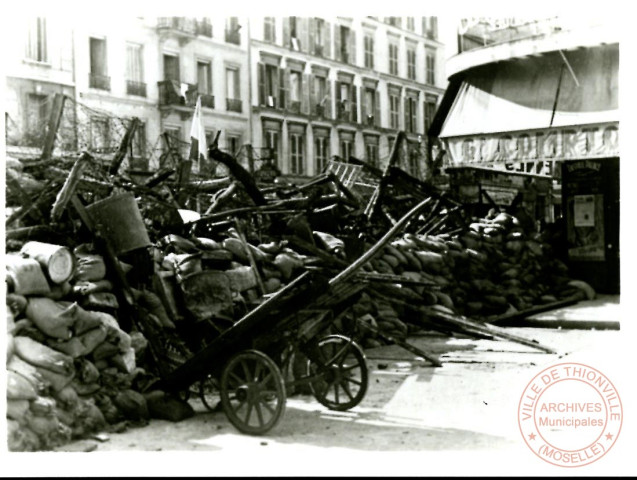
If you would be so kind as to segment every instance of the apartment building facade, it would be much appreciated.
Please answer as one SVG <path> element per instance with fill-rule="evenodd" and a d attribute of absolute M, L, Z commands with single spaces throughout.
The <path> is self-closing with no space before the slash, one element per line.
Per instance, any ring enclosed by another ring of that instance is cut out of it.
<path fill-rule="evenodd" d="M 378 167 L 388 157 L 397 131 L 405 129 L 413 152 L 412 173 L 419 174 L 426 149 L 425 134 L 444 90 L 445 80 L 442 74 L 444 63 L 443 46 L 437 39 L 437 19 L 433 17 L 361 17 L 357 18 L 279 17 L 266 17 L 252 20 L 250 49 L 252 81 L 252 111 L 251 120 L 252 142 L 263 159 L 271 158 L 283 174 L 302 177 L 322 172 L 331 156 L 346 158 L 352 156 Z"/>
<path fill-rule="evenodd" d="M 207 18 L 168 17 L 160 18 L 124 17 L 117 23 L 103 22 L 97 17 L 86 18 L 81 22 L 55 18 L 33 17 L 16 29 L 16 38 L 22 43 L 11 50 L 7 79 L 6 109 L 8 145 L 38 147 L 50 113 L 52 93 L 64 93 L 76 106 L 64 109 L 63 123 L 73 114 L 77 134 L 69 149 L 86 149 L 97 155 L 107 156 L 117 148 L 122 131 L 122 120 L 137 117 L 140 121 L 133 143 L 130 168 L 152 170 L 159 168 L 169 143 L 182 156 L 187 155 L 194 110 L 197 99 L 201 95 L 203 121 L 208 140 L 212 141 L 219 131 L 219 147 L 237 155 L 246 141 L 248 124 L 247 35 L 238 28 L 239 20 L 235 17 L 213 19 Z"/>
<path fill-rule="evenodd" d="M 332 156 L 355 157 L 377 166 L 388 156 L 397 131 L 405 130 L 414 153 L 411 171 L 418 175 L 426 148 L 426 132 L 444 90 L 444 47 L 438 39 L 437 17 L 361 17 L 355 18 L 257 17 L 124 17 L 116 23 L 103 21 L 97 16 L 82 19 L 33 17 L 14 27 L 17 41 L 8 63 L 6 111 L 8 145 L 38 146 L 51 110 L 51 95 L 62 92 L 76 104 L 65 110 L 62 122 L 75 125 L 78 134 L 67 145 L 70 150 L 84 149 L 106 157 L 114 152 L 122 135 L 122 119 L 139 118 L 129 168 L 155 171 L 166 159 L 165 152 L 169 143 L 182 157 L 187 155 L 196 100 L 201 97 L 203 122 L 209 144 L 219 133 L 218 145 L 250 168 L 260 166 L 259 160 L 273 159 L 283 174 L 306 177 L 320 172 Z"/>

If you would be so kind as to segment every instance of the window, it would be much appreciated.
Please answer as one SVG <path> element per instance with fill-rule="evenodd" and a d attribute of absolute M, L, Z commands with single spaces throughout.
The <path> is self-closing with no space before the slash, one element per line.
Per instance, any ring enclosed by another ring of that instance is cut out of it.
<path fill-rule="evenodd" d="M 355 34 L 349 27 L 341 25 L 337 27 L 336 35 L 337 41 L 338 55 L 337 59 L 345 63 L 355 64 Z"/>
<path fill-rule="evenodd" d="M 240 45 L 240 35 L 239 31 L 241 27 L 238 22 L 238 17 L 227 17 L 226 22 L 225 39 L 226 43 L 232 43 L 230 44 Z"/>
<path fill-rule="evenodd" d="M 208 95 L 212 93 L 212 80 L 211 65 L 209 61 L 197 61 L 197 81 L 198 93 L 204 95 Z"/>
<path fill-rule="evenodd" d="M 390 128 L 395 129 L 399 129 L 399 116 L 400 102 L 400 98 L 398 93 L 394 91 L 389 91 L 390 109 Z"/>
<path fill-rule="evenodd" d="M 365 135 L 365 158 L 368 163 L 372 166 L 377 167 L 379 163 L 379 150 L 378 145 L 379 141 L 377 136 Z"/>
<path fill-rule="evenodd" d="M 422 17 L 422 24 L 423 34 L 428 38 L 433 40 L 437 39 L 437 17 Z"/>
<path fill-rule="evenodd" d="M 258 65 L 257 77 L 259 89 L 258 91 L 259 97 L 259 105 L 275 108 L 279 108 L 283 105 L 278 96 L 285 92 L 280 91 L 281 78 L 280 77 L 280 72 L 284 72 L 278 66 L 272 62 L 270 63 L 265 63 L 259 62 Z"/>
<path fill-rule="evenodd" d="M 389 73 L 393 75 L 398 75 L 398 44 L 389 43 Z"/>
<path fill-rule="evenodd" d="M 176 55 L 168 54 L 164 54 L 163 57 L 164 73 L 164 79 L 169 81 L 173 81 L 180 82 L 180 76 L 179 57 Z"/>
<path fill-rule="evenodd" d="M 435 84 L 435 52 L 431 50 L 427 50 L 426 55 L 426 83 Z"/>
<path fill-rule="evenodd" d="M 425 133 L 428 133 L 430 127 L 436 112 L 437 106 L 436 108 L 437 103 L 435 98 L 427 96 L 425 103 L 425 112 L 424 119 Z"/>
<path fill-rule="evenodd" d="M 26 49 L 26 57 L 29 59 L 40 62 L 48 62 L 47 41 L 46 19 L 38 16 L 29 27 Z"/>
<path fill-rule="evenodd" d="M 374 68 L 374 37 L 370 34 L 366 34 L 364 37 L 364 64 L 366 68 Z"/>
<path fill-rule="evenodd" d="M 301 72 L 295 71 L 291 71 L 289 79 L 290 80 L 289 101 L 290 99 L 289 109 L 295 113 L 299 113 L 301 108 L 302 82 L 302 76 Z"/>
<path fill-rule="evenodd" d="M 226 135 L 226 149 L 229 154 L 236 157 L 239 153 L 240 147 L 240 135 Z"/>
<path fill-rule="evenodd" d="M 326 109 L 328 105 L 329 99 L 327 88 L 327 80 L 324 76 L 315 75 L 313 78 L 313 98 L 312 113 L 319 116 L 325 116 L 329 113 Z"/>
<path fill-rule="evenodd" d="M 273 162 L 276 165 L 280 168 L 281 166 L 279 161 L 280 155 L 280 132 L 277 130 L 265 130 L 266 143 L 266 147 L 270 150 Z"/>
<path fill-rule="evenodd" d="M 137 126 L 133 139 L 131 147 L 132 147 L 132 157 L 137 158 L 141 158 L 145 157 L 146 153 L 146 127 L 145 123 L 141 122 Z"/>
<path fill-rule="evenodd" d="M 363 92 L 362 107 L 364 115 L 363 121 L 366 125 L 373 126 L 380 126 L 380 115 L 378 94 L 374 88 L 369 87 L 365 87 Z"/>
<path fill-rule="evenodd" d="M 319 173 L 323 171 L 326 166 L 328 157 L 328 150 L 329 138 L 326 136 L 319 136 L 315 132 L 314 144 L 315 166 L 315 173 Z"/>
<path fill-rule="evenodd" d="M 275 17 L 265 17 L 264 22 L 264 40 L 268 42 L 275 43 L 276 41 Z"/>
<path fill-rule="evenodd" d="M 339 81 L 341 82 L 337 82 L 337 119 L 345 121 L 356 122 L 358 121 L 357 110 L 357 98 L 356 89 L 357 87 L 347 82 Z"/>
<path fill-rule="evenodd" d="M 398 17 L 392 16 L 394 17 L 386 17 L 384 22 L 392 26 L 398 27 L 400 28 L 402 24 L 401 19 L 402 18 Z"/>
<path fill-rule="evenodd" d="M 411 80 L 416 80 L 416 52 L 414 47 L 409 47 L 407 50 L 407 77 Z"/>
<path fill-rule="evenodd" d="M 107 152 L 110 146 L 110 124 L 108 118 L 95 117 L 91 119 L 91 148 L 98 153 Z"/>
<path fill-rule="evenodd" d="M 340 155 L 342 159 L 347 160 L 352 156 L 353 144 L 353 136 L 346 135 L 341 135 L 339 143 L 339 147 Z"/>
<path fill-rule="evenodd" d="M 90 62 L 89 87 L 104 90 L 110 90 L 110 77 L 107 76 L 107 66 L 106 43 L 105 39 L 91 38 L 89 39 L 90 47 Z"/>
<path fill-rule="evenodd" d="M 320 56 L 324 56 L 326 52 L 324 52 L 325 34 L 325 30 L 326 26 L 325 21 L 321 18 L 314 18 L 314 41 L 313 50 L 315 55 Z"/>
<path fill-rule="evenodd" d="M 146 84 L 144 83 L 143 60 L 143 45 L 132 43 L 127 43 L 126 48 L 126 60 L 127 58 L 126 70 L 127 94 L 145 97 L 146 95 Z"/>
<path fill-rule="evenodd" d="M 413 32 L 415 31 L 415 21 L 414 17 L 406 17 L 406 29 Z"/>
<path fill-rule="evenodd" d="M 405 124 L 404 128 L 407 132 L 411 133 L 415 133 L 417 128 L 416 126 L 417 122 L 417 97 L 413 96 L 406 96 L 405 99 Z"/>
<path fill-rule="evenodd" d="M 301 48 L 298 22 L 299 24 L 298 17 L 289 17 L 290 46 L 294 51 L 300 51 Z"/>
<path fill-rule="evenodd" d="M 229 111 L 242 112 L 242 103 L 240 97 L 240 80 L 239 69 L 236 67 L 226 67 L 226 90 L 227 110 Z"/>
<path fill-rule="evenodd" d="M 299 175 L 304 173 L 304 134 L 297 132 L 290 132 L 290 173 Z"/>

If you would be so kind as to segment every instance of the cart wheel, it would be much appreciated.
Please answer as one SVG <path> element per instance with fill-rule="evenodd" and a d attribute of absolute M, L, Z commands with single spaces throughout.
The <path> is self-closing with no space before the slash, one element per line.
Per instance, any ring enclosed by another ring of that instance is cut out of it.
<path fill-rule="evenodd" d="M 199 388 L 198 393 L 203 404 L 208 411 L 215 412 L 220 410 L 218 409 L 220 398 L 218 381 L 213 376 L 209 376 L 199 382 L 198 387 Z"/>
<path fill-rule="evenodd" d="M 364 397 L 368 387 L 368 371 L 365 356 L 360 346 L 347 337 L 340 335 L 329 335 L 318 342 L 318 353 L 322 366 L 310 358 L 307 363 L 307 374 L 311 376 L 321 374 L 319 378 L 310 382 L 310 386 L 315 397 L 321 404 L 332 410 L 345 411 L 359 404 Z"/>
<path fill-rule="evenodd" d="M 221 379 L 220 392 L 222 405 L 228 419 L 240 432 L 257 435 L 266 433 L 276 425 L 285 411 L 286 396 L 284 380 L 278 366 L 267 355 L 255 350 L 246 350 L 232 357 L 224 368 Z"/>

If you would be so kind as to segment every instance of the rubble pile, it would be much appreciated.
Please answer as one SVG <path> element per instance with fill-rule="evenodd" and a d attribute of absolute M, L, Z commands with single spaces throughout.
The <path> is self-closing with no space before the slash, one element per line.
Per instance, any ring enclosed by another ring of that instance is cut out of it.
<path fill-rule="evenodd" d="M 188 180 L 172 169 L 163 169 L 141 182 L 118 173 L 118 162 L 105 166 L 86 154 L 51 165 L 47 163 L 7 161 L 8 212 L 6 245 L 9 260 L 7 277 L 9 441 L 11 450 L 44 450 L 127 421 L 141 423 L 152 417 L 176 420 L 190 414 L 170 415 L 184 408 L 184 402 L 169 405 L 164 393 L 152 390 L 152 382 L 180 364 L 308 271 L 333 278 L 373 251 L 348 281 L 362 286 L 332 322 L 335 332 L 344 332 L 368 348 L 394 342 L 404 346 L 407 335 L 423 328 L 474 335 L 484 334 L 479 325 L 466 317 L 487 322 L 496 317 L 577 296 L 594 294 L 586 284 L 570 279 L 565 265 L 556 258 L 544 235 L 525 231 L 515 217 L 499 211 L 484 219 L 469 219 L 461 207 L 393 166 L 384 172 L 368 169 L 367 176 L 378 183 L 374 195 L 345 186 L 333 173 L 322 174 L 300 186 L 283 183 L 260 185 L 237 162 L 213 148 L 210 157 L 225 164 L 231 176 L 209 180 Z M 101 201 L 125 199 L 126 210 L 98 210 Z M 416 205 L 427 206 L 412 217 L 405 215 Z M 306 306 L 313 307 L 311 293 Z"/>

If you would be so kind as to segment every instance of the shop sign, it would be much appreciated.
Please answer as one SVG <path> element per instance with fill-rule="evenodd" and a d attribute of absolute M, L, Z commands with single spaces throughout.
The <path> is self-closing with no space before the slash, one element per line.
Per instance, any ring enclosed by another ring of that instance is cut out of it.
<path fill-rule="evenodd" d="M 511 171 L 549 175 L 555 174 L 554 164 L 556 160 L 611 157 L 619 155 L 618 132 L 618 124 L 574 127 L 527 132 L 518 132 L 467 137 L 456 137 L 443 139 L 454 164 L 471 164 L 486 165 Z"/>

